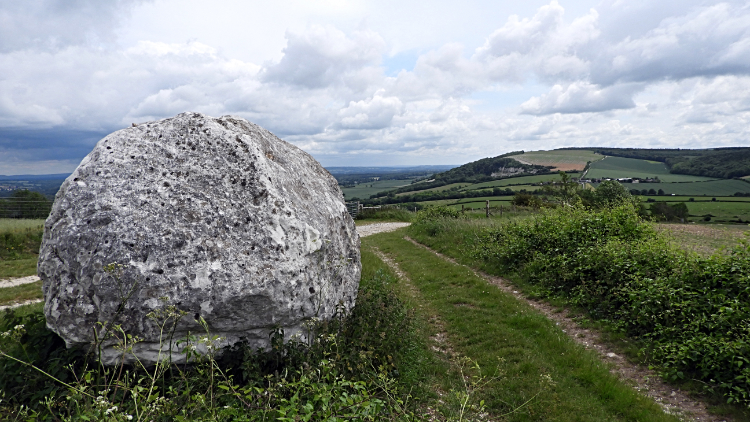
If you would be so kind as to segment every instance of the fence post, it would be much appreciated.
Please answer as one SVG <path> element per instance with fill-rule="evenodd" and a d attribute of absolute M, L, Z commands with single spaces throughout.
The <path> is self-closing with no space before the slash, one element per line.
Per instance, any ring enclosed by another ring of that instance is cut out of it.
<path fill-rule="evenodd" d="M 504 216 L 503 215 L 503 207 L 501 203 L 500 208 L 500 217 Z"/>
<path fill-rule="evenodd" d="M 490 216 L 490 201 L 488 200 L 486 200 L 486 217 L 489 218 Z"/>
<path fill-rule="evenodd" d="M 461 209 L 461 213 L 464 214 L 465 211 L 464 206 L 462 203 Z"/>

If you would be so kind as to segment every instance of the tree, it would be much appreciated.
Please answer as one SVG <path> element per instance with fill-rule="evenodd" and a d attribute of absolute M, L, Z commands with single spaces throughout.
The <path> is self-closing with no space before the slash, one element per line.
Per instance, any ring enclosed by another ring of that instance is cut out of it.
<path fill-rule="evenodd" d="M 47 218 L 51 210 L 52 203 L 42 194 L 38 192 L 26 190 L 16 190 L 7 200 L 0 200 L 0 217 L 7 218 L 27 218 L 32 219 Z"/>
<path fill-rule="evenodd" d="M 577 182 L 573 181 L 567 173 L 559 171 L 560 180 L 544 186 L 542 192 L 555 198 L 557 202 L 564 206 L 571 206 L 579 202 L 581 198 L 579 197 L 580 186 Z"/>
<path fill-rule="evenodd" d="M 588 205 L 598 208 L 605 208 L 617 206 L 629 203 L 635 203 L 637 201 L 623 185 L 616 181 L 603 181 L 596 189 L 591 196 L 591 203 Z"/>

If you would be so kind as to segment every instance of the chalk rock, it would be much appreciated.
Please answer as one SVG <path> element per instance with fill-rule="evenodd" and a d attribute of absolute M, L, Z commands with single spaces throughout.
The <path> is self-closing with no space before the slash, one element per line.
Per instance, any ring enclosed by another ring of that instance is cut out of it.
<path fill-rule="evenodd" d="M 102 359 L 110 365 L 123 357 L 117 346 L 115 323 L 125 332 L 144 339 L 134 347 L 134 357 L 151 364 L 169 352 L 167 333 L 159 336 L 165 308 L 186 312 L 169 336 L 174 341 L 192 333 L 205 333 L 195 318 L 204 317 L 212 334 L 222 338 L 218 346 L 232 344 L 244 337 L 253 347 L 267 347 L 271 328 L 283 328 L 287 336 L 303 332 L 306 320 L 330 318 L 338 308 L 345 312 L 354 306 L 361 270 L 358 233 L 347 212 L 336 180 L 311 156 L 260 127 L 235 116 L 213 118 L 197 113 L 184 113 L 172 118 L 138 125 L 112 133 L 100 141 L 59 190 L 45 228 L 37 271 L 43 283 L 47 326 L 62 337 L 69 347 L 95 343 L 95 338 L 104 339 Z M 185 359 L 181 353 L 173 353 L 172 360 Z M 183 350 L 173 343 L 173 352 Z"/>

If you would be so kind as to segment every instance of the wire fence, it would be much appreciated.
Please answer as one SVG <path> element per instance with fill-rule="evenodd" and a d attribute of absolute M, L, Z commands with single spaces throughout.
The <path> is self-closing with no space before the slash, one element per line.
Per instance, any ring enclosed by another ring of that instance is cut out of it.
<path fill-rule="evenodd" d="M 40 200 L 31 200 L 23 198 L 0 198 L 0 218 L 33 219 L 46 219 L 50 213 L 52 205 L 52 201 Z"/>

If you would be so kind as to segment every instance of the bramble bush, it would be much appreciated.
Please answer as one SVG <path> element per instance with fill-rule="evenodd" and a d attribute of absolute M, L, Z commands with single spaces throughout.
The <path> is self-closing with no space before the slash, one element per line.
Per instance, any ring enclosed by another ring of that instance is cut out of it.
<path fill-rule="evenodd" d="M 728 402 L 750 407 L 750 243 L 743 241 L 728 254 L 717 254 L 707 258 L 680 249 L 669 242 L 640 217 L 637 208 L 629 205 L 595 210 L 580 208 L 560 208 L 546 211 L 529 220 L 485 229 L 475 247 L 474 257 L 509 273 L 515 273 L 538 290 L 540 295 L 560 297 L 587 310 L 593 318 L 607 321 L 631 336 L 638 338 L 643 346 L 642 352 L 666 378 L 674 380 L 698 380 L 713 392 L 723 395 Z"/>

